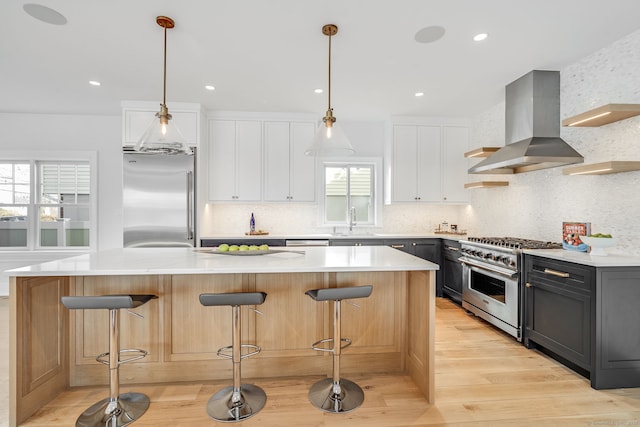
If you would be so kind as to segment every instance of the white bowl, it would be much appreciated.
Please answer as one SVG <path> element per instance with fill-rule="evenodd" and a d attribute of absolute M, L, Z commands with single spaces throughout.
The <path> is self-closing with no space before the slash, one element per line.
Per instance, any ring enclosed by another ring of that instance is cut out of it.
<path fill-rule="evenodd" d="M 590 255 L 604 256 L 608 255 L 604 248 L 612 247 L 617 243 L 617 239 L 615 238 L 590 237 L 586 236 L 580 236 L 580 239 L 585 243 L 591 248 Z"/>

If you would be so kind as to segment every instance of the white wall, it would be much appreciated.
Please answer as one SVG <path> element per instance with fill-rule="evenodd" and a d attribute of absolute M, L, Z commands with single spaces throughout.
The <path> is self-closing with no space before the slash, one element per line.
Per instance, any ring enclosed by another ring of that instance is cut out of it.
<path fill-rule="evenodd" d="M 472 233 L 486 235 L 507 235 L 546 240 L 560 241 L 562 221 L 581 221 L 592 222 L 592 232 L 610 233 L 619 239 L 619 244 L 610 251 L 640 255 L 637 239 L 640 234 L 640 197 L 638 190 L 640 183 L 640 172 L 600 175 L 564 176 L 561 167 L 510 176 L 498 175 L 476 175 L 470 179 L 506 179 L 510 182 L 508 187 L 474 190 L 471 194 L 472 207 L 464 217 Z M 610 103 L 640 103 L 640 30 L 561 70 L 561 119 Z M 640 160 L 640 116 L 600 127 L 562 127 L 560 136 L 585 157 L 585 164 L 614 160 Z M 477 117 L 472 125 L 471 148 L 483 146 L 504 145 L 504 103 L 500 103 Z"/>
<path fill-rule="evenodd" d="M 97 249 L 107 249 L 122 246 L 122 191 L 121 116 L 60 115 L 0 113 L 0 125 L 3 135 L 0 145 L 0 158 L 2 150 L 21 151 L 49 151 L 62 150 L 93 151 L 97 152 L 98 170 L 98 233 Z M 0 295 L 8 295 L 8 276 L 2 272 L 8 269 L 41 262 L 72 255 L 75 252 L 15 252 L 10 253 L 0 252 Z"/>

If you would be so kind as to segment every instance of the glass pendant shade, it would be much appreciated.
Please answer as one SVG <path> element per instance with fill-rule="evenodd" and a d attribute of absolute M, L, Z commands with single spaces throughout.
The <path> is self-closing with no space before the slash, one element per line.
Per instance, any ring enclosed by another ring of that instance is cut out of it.
<path fill-rule="evenodd" d="M 349 141 L 341 127 L 337 123 L 333 123 L 331 127 L 327 127 L 326 123 L 322 123 L 319 127 L 313 138 L 311 146 L 305 151 L 306 155 L 322 157 L 335 157 L 339 156 L 352 155 L 355 151 Z"/>
<path fill-rule="evenodd" d="M 161 107 L 161 112 L 156 115 L 134 148 L 135 151 L 144 152 L 180 153 L 191 154 L 192 152 L 181 132 L 170 117 L 163 116 L 162 111 L 167 111 Z"/>

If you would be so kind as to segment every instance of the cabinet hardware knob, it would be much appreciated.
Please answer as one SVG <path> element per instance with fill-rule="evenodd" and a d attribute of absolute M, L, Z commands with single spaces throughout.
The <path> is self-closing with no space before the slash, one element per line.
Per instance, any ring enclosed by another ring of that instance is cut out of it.
<path fill-rule="evenodd" d="M 570 276 L 570 274 L 568 273 L 555 270 L 546 268 L 544 270 L 545 275 L 546 274 L 548 274 L 563 278 L 569 278 Z"/>
<path fill-rule="evenodd" d="M 524 285 L 528 288 L 530 288 L 534 286 L 530 283 L 528 282 Z"/>

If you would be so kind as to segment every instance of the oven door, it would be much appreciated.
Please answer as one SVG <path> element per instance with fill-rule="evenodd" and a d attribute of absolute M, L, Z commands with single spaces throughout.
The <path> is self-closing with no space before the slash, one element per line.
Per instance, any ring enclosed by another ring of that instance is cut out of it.
<path fill-rule="evenodd" d="M 516 337 L 520 340 L 519 295 L 519 288 L 518 273 L 495 266 L 486 266 L 471 260 L 460 258 L 463 265 L 463 307 Z"/>

